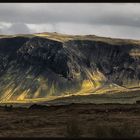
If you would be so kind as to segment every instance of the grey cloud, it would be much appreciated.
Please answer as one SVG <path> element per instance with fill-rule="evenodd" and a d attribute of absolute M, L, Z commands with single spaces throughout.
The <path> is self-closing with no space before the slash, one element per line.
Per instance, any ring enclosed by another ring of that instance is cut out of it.
<path fill-rule="evenodd" d="M 59 32 L 67 34 L 94 34 L 100 36 L 110 37 L 121 38 L 125 38 L 140 39 L 140 34 L 139 27 L 128 26 L 124 25 L 120 26 L 121 25 L 95 25 L 85 24 L 81 24 L 79 27 L 79 24 L 68 24 L 62 23 L 58 25 L 56 25 L 56 28 L 60 29 L 59 30 Z"/>
<path fill-rule="evenodd" d="M 84 23 L 93 24 L 115 24 L 124 25 L 124 24 L 132 26 L 140 26 L 140 9 L 139 11 L 140 4 L 135 5 L 135 11 L 134 9 L 134 5 L 124 4 L 100 4 L 96 3 L 74 4 L 64 4 L 66 3 L 58 4 L 48 4 L 50 3 L 43 4 L 34 3 L 30 4 L 0 4 L 0 20 L 2 21 L 11 22 L 16 23 L 14 22 L 31 23 L 38 23 L 36 24 L 45 23 L 70 22 Z M 136 17 L 139 20 L 135 20 Z"/>
<path fill-rule="evenodd" d="M 30 33 L 30 31 L 26 24 L 18 23 L 14 24 L 8 29 L 11 33 L 21 34 L 19 33 L 27 34 L 25 33 Z"/>
<path fill-rule="evenodd" d="M 7 27 L 3 26 L 0 29 L 0 33 L 10 34 L 19 33 L 27 33 L 47 31 L 53 31 L 65 33 L 76 34 L 94 34 L 106 36 L 116 37 L 131 38 L 139 38 L 140 34 L 139 32 L 140 22 L 140 4 L 138 3 L 132 4 L 134 3 L 119 4 L 121 3 L 76 3 L 39 3 L 0 3 L 0 22 L 11 23 L 12 25 L 11 27 Z M 33 28 L 29 25 L 33 24 Z M 47 27 L 49 28 L 45 27 L 45 23 Z"/>
<path fill-rule="evenodd" d="M 30 33 L 30 30 L 26 24 L 20 23 L 16 23 L 12 24 L 10 27 L 4 28 L 2 28 L 1 32 L 7 34 L 26 34 Z"/>

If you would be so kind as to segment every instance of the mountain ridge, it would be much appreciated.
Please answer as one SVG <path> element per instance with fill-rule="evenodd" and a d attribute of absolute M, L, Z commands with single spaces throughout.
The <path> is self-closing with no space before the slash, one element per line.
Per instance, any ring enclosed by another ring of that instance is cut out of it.
<path fill-rule="evenodd" d="M 35 100 L 41 98 L 48 100 L 52 98 L 75 95 L 82 95 L 106 93 L 117 90 L 118 92 L 128 90 L 133 87 L 139 87 L 140 83 L 140 56 L 139 58 L 140 50 L 140 40 L 115 39 L 100 37 L 94 35 L 76 36 L 59 34 L 57 33 L 41 33 L 39 34 L 20 35 L 8 36 L 2 36 L 0 39 L 0 80 L 0 98 L 1 102 L 16 101 L 23 101 L 27 99 Z"/>

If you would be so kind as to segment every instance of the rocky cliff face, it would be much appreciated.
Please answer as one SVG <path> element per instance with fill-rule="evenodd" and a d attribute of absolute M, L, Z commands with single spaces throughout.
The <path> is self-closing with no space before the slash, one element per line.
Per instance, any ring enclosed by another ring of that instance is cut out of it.
<path fill-rule="evenodd" d="M 139 41 L 102 38 L 94 36 L 66 36 L 57 34 L 51 34 L 51 37 L 47 34 L 42 36 L 38 35 L 26 36 L 7 37 L 0 38 L 0 96 L 1 102 L 8 101 L 12 101 L 28 99 L 33 99 L 44 98 L 48 99 L 52 97 L 67 96 L 65 95 L 95 93 L 99 89 L 101 90 L 103 86 L 108 86 L 109 89 L 111 84 L 116 90 L 118 86 L 119 87 L 127 88 L 128 89 L 134 87 L 139 87 L 140 77 L 140 45 Z"/>

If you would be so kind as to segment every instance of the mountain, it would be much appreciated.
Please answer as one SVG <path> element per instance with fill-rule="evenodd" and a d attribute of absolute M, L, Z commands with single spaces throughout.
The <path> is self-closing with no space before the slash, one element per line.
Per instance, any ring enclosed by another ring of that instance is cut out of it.
<path fill-rule="evenodd" d="M 113 93 L 117 94 L 117 93 L 122 91 L 139 90 L 140 86 L 140 40 L 122 39 L 116 39 L 103 37 L 99 37 L 94 35 L 69 35 L 54 33 L 50 33 L 44 32 L 44 33 L 17 35 L 1 35 L 0 38 L 0 101 L 3 102 L 12 101 L 10 102 L 19 101 L 31 101 L 35 100 L 37 101 L 41 99 L 46 100 L 50 100 L 55 98 L 64 97 L 72 95 L 83 95 L 96 94 L 107 93 L 105 94 Z"/>

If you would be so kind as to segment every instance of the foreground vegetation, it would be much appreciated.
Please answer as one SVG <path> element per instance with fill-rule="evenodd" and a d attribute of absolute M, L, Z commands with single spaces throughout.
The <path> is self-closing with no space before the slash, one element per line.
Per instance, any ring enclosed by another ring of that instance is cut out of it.
<path fill-rule="evenodd" d="M 139 127 L 140 119 L 140 103 L 136 104 L 102 104 L 98 105 L 92 104 L 76 104 L 56 106 L 52 106 L 48 107 L 40 105 L 33 105 L 28 108 L 24 108 L 20 107 L 16 108 L 10 106 L 0 107 L 0 137 L 55 137 L 78 138 L 82 137 L 105 138 L 135 138 L 140 137 L 140 125 Z"/>

